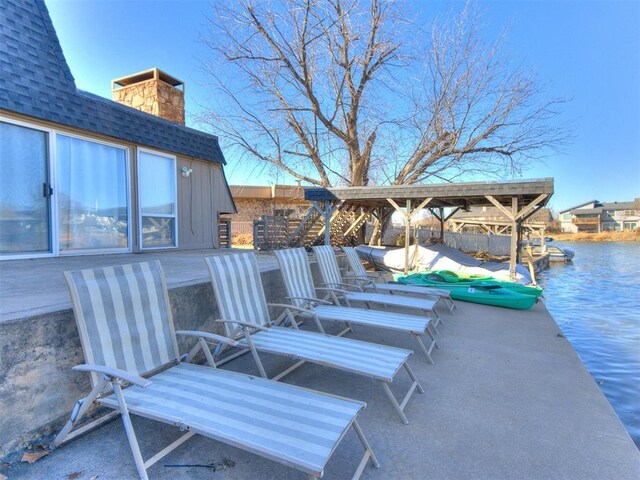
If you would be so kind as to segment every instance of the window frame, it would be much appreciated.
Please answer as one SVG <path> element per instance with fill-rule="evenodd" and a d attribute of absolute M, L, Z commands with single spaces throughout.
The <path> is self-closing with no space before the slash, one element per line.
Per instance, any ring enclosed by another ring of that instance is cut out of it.
<path fill-rule="evenodd" d="M 131 162 L 131 147 L 124 145 L 106 141 L 85 135 L 79 134 L 41 125 L 34 123 L 5 116 L 0 114 L 0 121 L 11 124 L 47 133 L 48 176 L 49 184 L 53 191 L 50 200 L 49 209 L 50 251 L 39 253 L 29 252 L 18 254 L 0 255 L 0 261 L 31 258 L 45 258 L 65 256 L 75 256 L 114 253 L 132 253 L 133 237 Z M 57 135 L 65 136 L 122 149 L 125 153 L 125 173 L 127 209 L 128 220 L 127 225 L 127 248 L 110 248 L 60 251 L 60 244 L 58 188 L 59 184 L 58 175 Z"/>
<path fill-rule="evenodd" d="M 136 174 L 137 208 L 138 230 L 138 244 L 141 251 L 166 250 L 170 249 L 173 250 L 179 248 L 179 239 L 178 190 L 178 176 L 177 169 L 178 167 L 177 156 L 168 153 L 141 147 L 136 147 Z M 141 167 L 140 158 L 140 153 L 146 153 L 168 159 L 173 161 L 174 180 L 173 197 L 174 214 L 155 214 L 151 215 L 142 213 L 143 207 L 140 196 L 141 189 L 140 188 L 141 181 L 140 168 Z M 174 218 L 174 245 L 166 246 L 167 245 L 145 247 L 143 243 L 143 217 Z"/>

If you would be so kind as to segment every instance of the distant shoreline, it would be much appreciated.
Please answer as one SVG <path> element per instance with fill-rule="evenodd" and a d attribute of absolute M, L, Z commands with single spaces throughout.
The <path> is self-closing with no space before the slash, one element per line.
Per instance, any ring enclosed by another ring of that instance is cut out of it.
<path fill-rule="evenodd" d="M 589 233 L 547 233 L 556 241 L 587 242 L 636 242 L 640 241 L 640 230 L 635 231 L 613 232 Z"/>

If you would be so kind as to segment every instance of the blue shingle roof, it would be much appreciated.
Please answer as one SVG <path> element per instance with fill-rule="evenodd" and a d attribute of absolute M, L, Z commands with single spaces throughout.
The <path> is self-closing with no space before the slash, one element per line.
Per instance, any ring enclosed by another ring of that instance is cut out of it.
<path fill-rule="evenodd" d="M 61 48 L 47 9 L 43 0 L 0 0 L 0 109 L 5 110 L 80 129 L 126 141 L 214 162 L 226 163 L 216 137 L 197 130 L 191 129 L 77 89 Z"/>

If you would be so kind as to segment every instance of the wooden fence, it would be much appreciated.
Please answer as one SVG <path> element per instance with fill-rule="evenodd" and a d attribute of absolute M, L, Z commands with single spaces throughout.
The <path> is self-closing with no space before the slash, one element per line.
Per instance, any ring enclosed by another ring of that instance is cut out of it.
<path fill-rule="evenodd" d="M 288 246 L 289 230 L 289 221 L 287 217 L 273 216 L 264 216 L 253 222 L 253 234 L 254 248 L 257 250 L 274 250 L 280 248 L 285 248 Z"/>
<path fill-rule="evenodd" d="M 231 248 L 231 220 L 227 219 L 220 219 L 218 226 L 219 244 L 219 248 Z"/>
<path fill-rule="evenodd" d="M 444 240 L 446 245 L 466 252 L 485 252 L 494 255 L 509 255 L 510 251 L 511 239 L 510 235 L 480 234 L 471 234 L 463 233 L 445 232 Z M 437 237 L 440 236 L 438 231 Z"/>
<path fill-rule="evenodd" d="M 289 221 L 286 217 L 272 216 L 264 216 L 257 220 L 252 221 L 240 221 L 231 223 L 231 235 L 253 233 L 254 248 L 260 250 L 271 250 L 288 247 L 287 242 L 293 228 L 289 226 Z M 449 232 L 444 231 L 444 244 L 462 251 L 471 253 L 484 252 L 494 255 L 510 255 L 510 235 L 478 234 Z M 412 236 L 417 234 L 419 242 L 426 242 L 430 240 L 440 238 L 440 231 L 419 227 L 411 229 Z M 404 227 L 390 227 L 386 230 L 383 244 L 392 245 L 397 237 L 404 234 Z M 371 234 L 371 228 L 368 228 L 368 233 Z"/>

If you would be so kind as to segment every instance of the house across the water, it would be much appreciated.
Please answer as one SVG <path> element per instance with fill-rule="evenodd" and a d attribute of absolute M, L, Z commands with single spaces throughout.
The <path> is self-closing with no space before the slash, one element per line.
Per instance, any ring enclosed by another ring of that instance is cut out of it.
<path fill-rule="evenodd" d="M 218 223 L 220 214 L 236 212 L 223 169 L 225 159 L 215 136 L 184 126 L 184 86 L 181 81 L 156 68 L 113 80 L 114 102 L 77 89 L 43 0 L 5 0 L 3 4 L 0 33 L 0 194 L 0 258 L 9 258 L 101 253 L 135 252 L 156 249 L 187 249 L 214 248 L 218 246 Z"/>
<path fill-rule="evenodd" d="M 562 232 L 589 232 L 594 233 L 608 231 L 616 231 L 635 230 L 640 228 L 640 198 L 637 198 L 632 201 L 622 202 L 600 202 L 596 200 L 589 201 L 559 212 L 561 227 Z"/>

